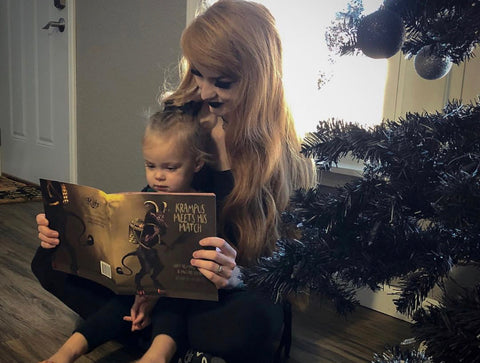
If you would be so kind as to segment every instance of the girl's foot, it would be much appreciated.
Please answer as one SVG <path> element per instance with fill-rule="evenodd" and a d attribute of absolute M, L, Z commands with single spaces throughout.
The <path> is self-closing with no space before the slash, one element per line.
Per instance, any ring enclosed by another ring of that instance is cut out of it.
<path fill-rule="evenodd" d="M 169 363 L 175 353 L 176 349 L 176 344 L 173 339 L 169 336 L 162 334 L 155 337 L 150 347 L 147 351 L 137 363 Z"/>
<path fill-rule="evenodd" d="M 40 362 L 41 363 L 72 363 L 79 357 L 75 357 L 67 352 L 64 351 L 63 346 L 62 348 L 48 359 L 44 361 Z"/>
<path fill-rule="evenodd" d="M 39 363 L 72 363 L 82 355 L 85 354 L 88 348 L 88 344 L 85 338 L 82 334 L 76 332 L 72 335 L 56 353 L 46 360 Z"/>

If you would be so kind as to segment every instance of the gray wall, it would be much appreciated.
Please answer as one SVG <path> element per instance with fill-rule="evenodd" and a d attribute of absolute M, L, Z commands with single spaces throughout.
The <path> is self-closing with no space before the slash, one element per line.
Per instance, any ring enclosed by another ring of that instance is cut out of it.
<path fill-rule="evenodd" d="M 77 132 L 78 154 L 78 183 L 99 188 L 107 192 L 132 191 L 140 190 L 146 184 L 140 145 L 145 121 L 145 114 L 148 109 L 155 106 L 166 75 L 173 81 L 177 80 L 177 65 L 180 55 L 179 41 L 181 33 L 185 26 L 186 12 L 186 0 L 76 0 L 77 42 Z"/>

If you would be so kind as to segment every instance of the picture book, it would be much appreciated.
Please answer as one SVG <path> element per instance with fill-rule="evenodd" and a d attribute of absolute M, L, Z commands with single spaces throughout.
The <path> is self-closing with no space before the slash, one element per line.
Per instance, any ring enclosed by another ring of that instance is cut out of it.
<path fill-rule="evenodd" d="M 202 238 L 216 236 L 216 210 L 215 195 L 210 193 L 186 193 L 130 192 L 109 194 L 92 187 L 44 179 L 40 179 L 45 213 L 51 228 L 59 232 L 60 243 L 55 252 L 52 263 L 54 269 L 77 275 L 94 281 L 105 286 L 118 294 L 157 294 L 168 297 L 218 301 L 218 294 L 215 285 L 202 275 L 190 262 L 193 252 L 200 248 L 199 242 Z"/>

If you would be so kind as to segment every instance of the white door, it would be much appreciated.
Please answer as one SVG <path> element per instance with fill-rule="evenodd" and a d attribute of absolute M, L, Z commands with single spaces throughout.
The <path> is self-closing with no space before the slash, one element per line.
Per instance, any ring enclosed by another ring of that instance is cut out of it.
<path fill-rule="evenodd" d="M 43 0 L 0 0 L 1 37 L 0 41 L 2 82 L 1 89 L 1 139 L 2 172 L 37 184 L 40 177 L 75 182 L 76 170 L 76 155 L 72 143 L 74 111 L 70 113 L 69 103 L 73 100 L 73 85 L 70 79 L 74 79 L 73 74 L 69 73 L 69 63 L 74 61 L 68 46 L 72 27 L 67 23 L 73 20 L 74 3 L 70 0 L 65 1 Z M 51 21 L 58 22 L 61 17 L 66 24 L 62 32 L 60 27 L 52 26 L 48 29 L 41 29 Z M 55 8 L 54 3 L 66 5 L 64 9 Z"/>

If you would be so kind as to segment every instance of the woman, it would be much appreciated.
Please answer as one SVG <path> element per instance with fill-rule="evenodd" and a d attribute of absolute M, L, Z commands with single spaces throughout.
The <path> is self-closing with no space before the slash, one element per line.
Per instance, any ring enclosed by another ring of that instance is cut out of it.
<path fill-rule="evenodd" d="M 282 78 L 282 47 L 273 17 L 265 7 L 257 3 L 242 1 L 219 1 L 198 17 L 193 22 L 183 33 L 181 43 L 183 54 L 183 76 L 179 88 L 169 97 L 174 103 L 181 104 L 199 95 L 210 107 L 210 112 L 220 118 L 225 127 L 225 165 L 231 163 L 235 184 L 223 210 L 222 219 L 233 223 L 234 232 L 238 240 L 239 264 L 252 263 L 260 256 L 271 253 L 278 237 L 278 226 L 280 214 L 285 208 L 294 189 L 310 185 L 312 178 L 311 166 L 300 154 L 300 144 L 294 128 L 293 120 L 286 103 Z"/>
<path fill-rule="evenodd" d="M 215 250 L 199 249 L 190 262 L 219 288 L 220 301 L 216 303 L 184 300 L 173 303 L 168 299 L 160 299 L 152 315 L 154 341 L 139 362 L 168 362 L 174 353 L 189 347 L 221 356 L 228 362 L 267 362 L 272 360 L 272 344 L 279 332 L 282 321 L 282 309 L 264 297 L 242 288 L 239 266 L 253 265 L 258 258 L 271 254 L 279 235 L 280 214 L 287 206 L 291 193 L 298 188 L 311 186 L 313 182 L 312 163 L 300 155 L 300 143 L 295 131 L 292 117 L 286 104 L 282 79 L 282 47 L 273 17 L 263 5 L 246 1 L 220 0 L 195 19 L 182 34 L 181 44 L 183 53 L 181 82 L 177 90 L 167 96 L 165 102 L 174 106 L 180 106 L 192 100 L 202 99 L 209 107 L 211 114 L 203 120 L 203 125 L 211 129 L 217 152 L 216 170 L 200 170 L 195 189 L 208 192 L 216 189 L 215 182 L 218 178 L 233 177 L 233 186 L 223 202 L 219 213 L 220 235 L 199 241 L 202 247 L 213 246 Z M 43 246 L 57 235 L 42 218 L 39 222 L 39 234 Z"/>

